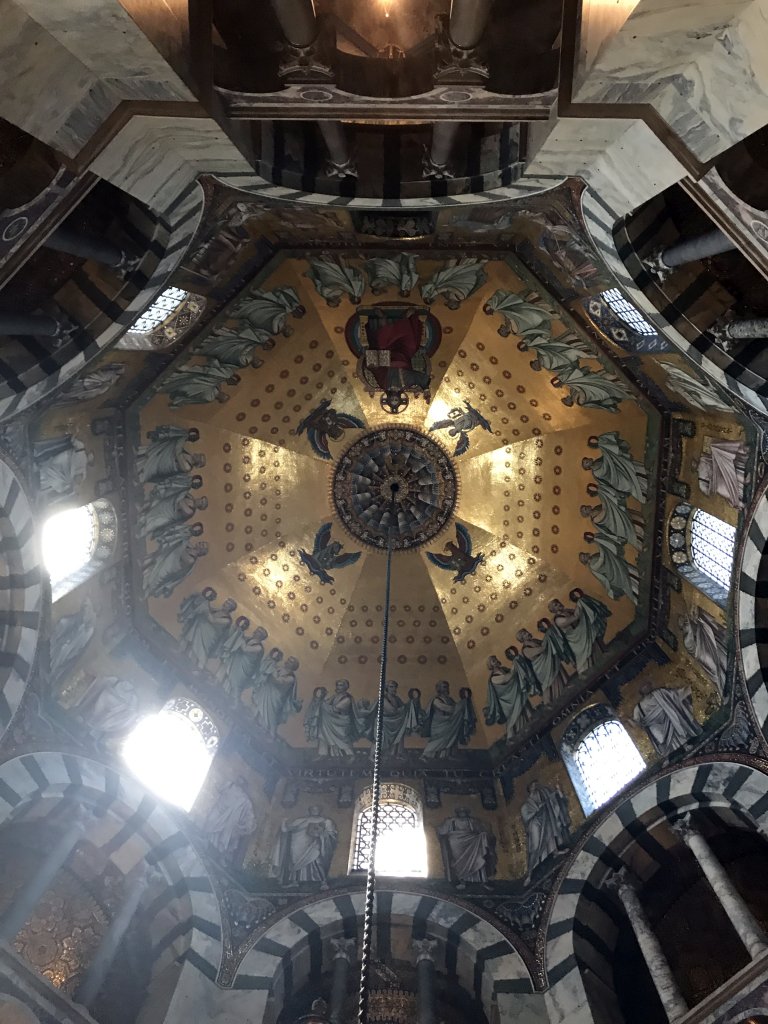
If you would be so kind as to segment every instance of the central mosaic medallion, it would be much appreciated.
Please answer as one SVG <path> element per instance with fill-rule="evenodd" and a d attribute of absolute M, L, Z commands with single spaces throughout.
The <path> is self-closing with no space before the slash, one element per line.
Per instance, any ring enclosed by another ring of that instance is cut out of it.
<path fill-rule="evenodd" d="M 412 428 L 388 427 L 370 432 L 357 440 L 340 458 L 334 474 L 332 491 L 335 508 L 341 522 L 353 536 L 367 545 L 379 549 L 386 548 L 389 528 L 394 514 L 394 550 L 409 550 L 428 542 L 446 526 L 454 511 L 457 495 L 457 477 L 450 458 L 434 440 Z M 397 484 L 393 507 L 392 484 Z"/>

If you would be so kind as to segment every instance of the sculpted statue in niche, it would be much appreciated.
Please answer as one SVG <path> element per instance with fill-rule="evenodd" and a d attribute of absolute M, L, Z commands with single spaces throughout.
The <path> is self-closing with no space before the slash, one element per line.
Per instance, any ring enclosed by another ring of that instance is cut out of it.
<path fill-rule="evenodd" d="M 107 677 L 96 677 L 74 709 L 91 733 L 100 741 L 114 740 L 125 736 L 136 724 L 140 716 L 140 700 L 134 684 L 130 680 L 112 676 Z"/>
<path fill-rule="evenodd" d="M 89 401 L 103 395 L 118 383 L 126 368 L 126 364 L 118 362 L 110 362 L 88 372 L 77 378 L 62 389 L 54 398 L 54 404 L 60 406 Z"/>
<path fill-rule="evenodd" d="M 90 597 L 84 598 L 79 611 L 61 617 L 54 625 L 50 644 L 51 656 L 51 683 L 57 683 L 72 669 L 95 635 L 95 611 Z"/>
<path fill-rule="evenodd" d="M 495 874 L 496 866 L 495 837 L 487 826 L 471 816 L 469 809 L 465 807 L 458 807 L 453 816 L 446 819 L 437 829 L 446 877 L 457 885 L 457 889 L 464 889 L 467 883 L 484 883 Z"/>
<path fill-rule="evenodd" d="M 658 754 L 663 757 L 670 755 L 689 740 L 699 735 L 703 731 L 693 715 L 691 686 L 676 688 L 659 687 L 655 689 L 647 682 L 640 689 L 641 698 L 633 711 L 632 719 L 646 730 Z"/>
<path fill-rule="evenodd" d="M 699 664 L 715 685 L 721 698 L 725 691 L 727 662 L 727 631 L 715 619 L 702 609 L 694 608 L 686 615 L 678 616 L 678 626 L 682 633 L 685 649 Z"/>
<path fill-rule="evenodd" d="M 75 497 L 86 480 L 89 469 L 95 463 L 95 453 L 91 450 L 87 450 L 83 442 L 70 433 L 59 436 L 33 441 L 32 446 L 32 455 L 39 482 L 40 495 L 49 505 Z"/>
<path fill-rule="evenodd" d="M 749 478 L 747 470 L 749 450 L 742 441 L 720 440 L 705 436 L 701 454 L 692 460 L 691 468 L 697 476 L 700 491 L 707 496 L 720 495 L 733 508 L 741 510 L 744 506 L 745 488 Z"/>
<path fill-rule="evenodd" d="M 525 877 L 525 885 L 530 882 L 534 872 L 538 868 L 551 856 L 567 848 L 570 842 L 570 818 L 567 799 L 558 786 L 554 788 L 540 783 L 535 779 L 528 784 L 528 796 L 521 808 L 521 817 L 525 828 L 527 840 L 527 873 Z"/>
<path fill-rule="evenodd" d="M 239 867 L 242 863 L 244 852 L 244 841 L 254 833 L 257 824 L 253 804 L 245 789 L 246 780 L 242 777 L 235 781 L 227 782 L 217 787 L 216 795 L 202 821 L 201 828 L 213 849 L 227 860 Z"/>
<path fill-rule="evenodd" d="M 306 816 L 291 820 L 283 820 L 274 848 L 272 864 L 274 874 L 282 885 L 290 886 L 305 882 L 321 882 L 321 888 L 327 888 L 327 879 L 338 838 L 338 828 L 334 821 L 323 814 L 320 806 L 309 806 Z"/>

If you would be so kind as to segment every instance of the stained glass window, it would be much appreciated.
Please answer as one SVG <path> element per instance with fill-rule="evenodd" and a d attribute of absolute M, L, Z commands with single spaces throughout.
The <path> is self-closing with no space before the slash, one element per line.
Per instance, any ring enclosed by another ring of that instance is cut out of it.
<path fill-rule="evenodd" d="M 426 876 L 426 846 L 423 828 L 418 811 L 408 804 L 392 802 L 381 802 L 379 812 L 376 851 L 376 869 L 379 874 L 399 877 L 410 876 Z M 372 827 L 373 811 L 371 806 L 360 811 L 357 818 L 351 869 L 363 871 L 369 869 L 373 832 Z"/>
<path fill-rule="evenodd" d="M 148 333 L 174 313 L 186 298 L 188 293 L 181 289 L 174 287 L 169 287 L 162 292 L 151 305 L 135 322 L 129 330 L 133 333 Z"/>
<path fill-rule="evenodd" d="M 580 741 L 573 750 L 570 760 L 574 771 L 578 777 L 573 780 L 583 806 L 584 814 L 588 814 L 602 806 L 625 787 L 646 768 L 645 762 L 622 724 L 615 720 L 599 722 Z"/>
<path fill-rule="evenodd" d="M 122 751 L 123 758 L 135 776 L 150 790 L 162 799 L 187 811 L 191 808 L 205 780 L 218 744 L 218 730 L 208 714 L 197 704 L 186 697 L 170 701 L 158 712 L 142 719 L 126 739 Z"/>
<path fill-rule="evenodd" d="M 691 557 L 693 565 L 727 590 L 730 588 L 733 567 L 736 532 L 734 527 L 700 509 L 695 509 L 691 521 Z"/>
<path fill-rule="evenodd" d="M 642 335 L 655 336 L 658 332 L 642 315 L 638 309 L 624 297 L 617 287 L 603 292 L 601 297 L 617 315 L 621 319 L 635 332 Z"/>

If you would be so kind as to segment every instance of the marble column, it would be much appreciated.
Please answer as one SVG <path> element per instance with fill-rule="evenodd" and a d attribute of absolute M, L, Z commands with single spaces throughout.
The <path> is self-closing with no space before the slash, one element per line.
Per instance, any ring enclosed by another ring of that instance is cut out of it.
<path fill-rule="evenodd" d="M 473 49 L 478 45 L 483 35 L 493 0 L 452 0 L 451 4 L 449 22 L 449 33 L 451 41 L 456 46 L 466 50 Z"/>
<path fill-rule="evenodd" d="M 321 120 L 317 123 L 327 148 L 329 157 L 325 170 L 326 177 L 357 177 L 357 170 L 355 164 L 350 155 L 346 133 L 341 122 Z"/>
<path fill-rule="evenodd" d="M 710 332 L 721 347 L 726 351 L 730 351 L 733 347 L 735 342 L 740 340 L 761 339 L 768 339 L 768 317 L 753 318 L 727 321 L 713 327 Z"/>
<path fill-rule="evenodd" d="M 693 824 L 689 814 L 682 819 L 670 824 L 671 830 L 683 840 L 693 854 L 737 933 L 753 960 L 768 949 L 768 942 L 759 924 L 735 887 L 720 862 L 714 854 L 707 841 Z"/>
<path fill-rule="evenodd" d="M 333 951 L 333 967 L 332 988 L 330 1000 L 329 1017 L 334 1024 L 339 1024 L 347 992 L 347 983 L 350 964 L 356 960 L 357 941 L 353 938 L 340 938 L 330 940 Z"/>
<path fill-rule="evenodd" d="M 647 918 L 636 891 L 625 870 L 612 876 L 607 887 L 614 890 L 623 906 L 662 1004 L 670 1022 L 678 1020 L 688 1012 L 689 1008 L 677 985 L 659 942 Z"/>
<path fill-rule="evenodd" d="M 431 147 L 429 153 L 424 156 L 422 172 L 424 178 L 444 179 L 452 177 L 452 173 L 449 167 L 449 160 L 459 127 L 459 122 L 445 121 L 434 122 L 433 126 Z"/>
<path fill-rule="evenodd" d="M 274 11 L 286 40 L 292 45 L 303 48 L 311 45 L 315 40 L 317 33 L 317 24 L 313 0 L 271 0 Z"/>
<path fill-rule="evenodd" d="M 101 988 L 111 967 L 121 942 L 136 913 L 144 894 L 150 883 L 164 878 L 162 874 L 157 868 L 149 868 L 142 863 L 131 881 L 124 901 L 109 926 L 73 998 L 86 1007 L 90 1007 Z"/>
<path fill-rule="evenodd" d="M 67 254 L 101 263 L 121 273 L 125 273 L 135 268 L 142 258 L 137 255 L 130 255 L 114 244 L 99 238 L 81 233 L 62 226 L 55 230 L 45 241 L 45 247 Z"/>
<path fill-rule="evenodd" d="M 435 1024 L 436 1017 L 435 1006 L 434 978 L 435 972 L 435 956 L 438 944 L 436 940 L 426 938 L 418 940 L 414 939 L 412 943 L 417 965 L 418 995 L 418 1024 Z"/>
<path fill-rule="evenodd" d="M 77 843 L 83 836 L 92 818 L 91 812 L 79 811 L 69 826 L 49 851 L 42 864 L 16 895 L 10 906 L 0 918 L 0 942 L 11 942 L 33 914 L 37 905 L 68 859 Z"/>
<path fill-rule="evenodd" d="M 47 337 L 57 338 L 65 328 L 64 323 L 56 318 L 45 315 L 32 315 L 0 312 L 0 335 L 13 335 Z"/>
<path fill-rule="evenodd" d="M 662 279 L 674 268 L 708 257 L 731 251 L 737 248 L 731 239 L 719 229 L 715 229 L 702 235 L 682 241 L 674 245 L 656 252 L 643 261 L 645 267 L 652 273 Z"/>

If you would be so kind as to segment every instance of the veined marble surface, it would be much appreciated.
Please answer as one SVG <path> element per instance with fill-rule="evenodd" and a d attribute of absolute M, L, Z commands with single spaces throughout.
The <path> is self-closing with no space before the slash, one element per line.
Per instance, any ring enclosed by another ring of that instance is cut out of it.
<path fill-rule="evenodd" d="M 651 103 L 701 161 L 709 160 L 768 123 L 768 0 L 640 0 L 618 32 L 604 41 L 594 61 L 573 93 L 576 102 Z"/>
<path fill-rule="evenodd" d="M 75 156 L 122 99 L 171 100 L 190 100 L 194 97 L 116 0 L 0 0 L 0 115 L 69 156 Z"/>
<path fill-rule="evenodd" d="M 521 181 L 539 176 L 562 175 L 576 175 L 584 178 L 594 192 L 607 202 L 619 216 L 628 213 L 684 176 L 685 169 L 643 121 L 629 119 L 575 118 L 559 118 L 529 164 Z"/>
<path fill-rule="evenodd" d="M 239 152 L 215 122 L 209 119 L 137 116 L 131 119 L 96 159 L 91 168 L 93 172 L 156 209 L 163 209 L 192 181 L 202 173 L 253 172 Z"/>

